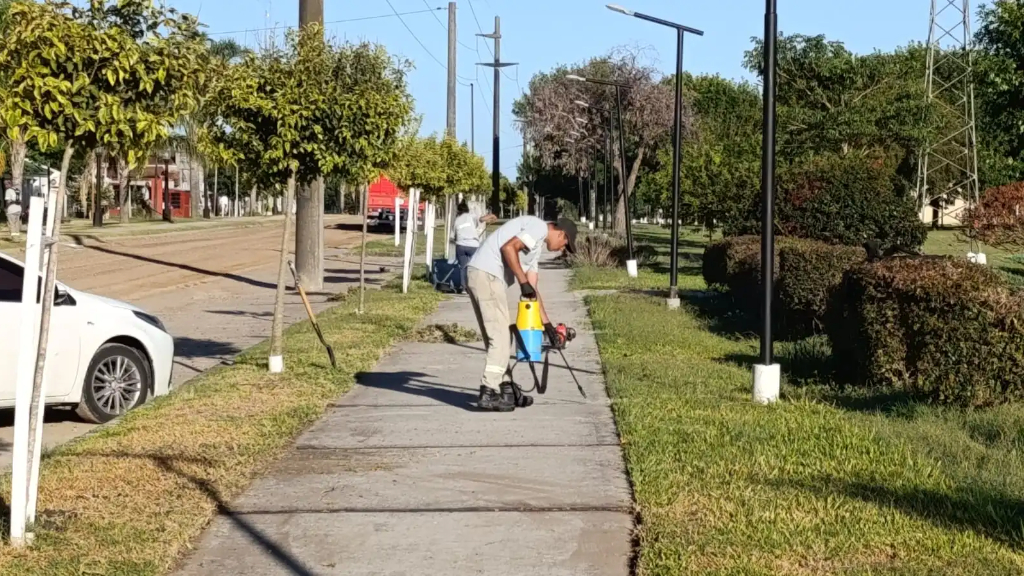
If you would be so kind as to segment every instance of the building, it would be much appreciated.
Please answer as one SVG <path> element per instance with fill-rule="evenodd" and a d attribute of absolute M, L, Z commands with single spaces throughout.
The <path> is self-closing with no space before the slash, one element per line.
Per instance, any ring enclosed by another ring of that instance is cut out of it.
<path fill-rule="evenodd" d="M 934 228 L 947 227 L 959 227 L 963 225 L 964 212 L 967 207 L 967 203 L 962 198 L 956 198 L 950 201 L 946 201 L 942 199 L 936 199 L 925 205 L 921 209 L 920 214 L 920 218 L 922 222 Z"/>

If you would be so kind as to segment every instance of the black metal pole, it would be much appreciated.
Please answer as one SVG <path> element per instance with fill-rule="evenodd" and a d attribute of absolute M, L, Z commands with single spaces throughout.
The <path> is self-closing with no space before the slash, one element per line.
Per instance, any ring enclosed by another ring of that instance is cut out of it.
<path fill-rule="evenodd" d="M 775 162 L 776 54 L 777 26 L 776 0 L 766 0 L 763 85 L 764 83 L 763 112 L 762 189 L 762 226 L 761 263 L 763 295 L 762 308 L 762 331 L 760 345 L 760 354 L 763 366 L 771 366 L 774 362 L 772 335 L 772 311 L 774 271 L 774 208 Z"/>
<path fill-rule="evenodd" d="M 613 186 L 614 182 L 613 170 L 612 166 L 613 158 L 612 143 L 613 117 L 610 111 L 608 111 L 608 130 L 606 134 L 605 182 L 604 183 L 604 229 L 609 231 L 612 210 L 610 206 L 610 200 L 613 196 L 611 190 Z"/>
<path fill-rule="evenodd" d="M 163 204 L 164 204 L 162 217 L 164 221 L 173 222 L 173 214 L 170 194 L 169 177 L 169 159 L 164 159 L 164 177 Z"/>
<path fill-rule="evenodd" d="M 674 113 L 673 129 L 674 133 L 673 166 L 672 186 L 673 190 L 673 195 L 671 245 L 671 264 L 669 299 L 674 300 L 678 299 L 678 268 L 679 234 L 680 175 L 681 135 L 681 110 L 684 34 L 684 29 L 677 28 L 677 48 Z"/>
<path fill-rule="evenodd" d="M 492 196 L 491 200 L 492 212 L 496 214 L 500 213 L 501 208 L 500 189 L 500 108 L 501 104 L 500 97 L 500 42 L 501 38 L 500 31 L 500 18 L 495 15 L 494 50 L 493 114 L 492 183 Z"/>
<path fill-rule="evenodd" d="M 619 120 L 619 140 L 621 164 L 620 181 L 623 188 L 623 199 L 625 214 L 625 220 L 628 254 L 628 260 L 634 260 L 633 240 L 631 230 L 631 213 L 629 201 L 626 156 L 624 145 L 624 118 L 622 113 L 621 96 L 621 88 L 615 85 L 617 113 Z"/>

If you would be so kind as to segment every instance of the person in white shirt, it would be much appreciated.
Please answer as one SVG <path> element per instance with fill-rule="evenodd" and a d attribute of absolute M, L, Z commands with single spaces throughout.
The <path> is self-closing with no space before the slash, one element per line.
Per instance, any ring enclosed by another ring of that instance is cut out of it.
<path fill-rule="evenodd" d="M 471 214 L 468 205 L 462 201 L 457 207 L 457 216 L 454 223 L 453 235 L 456 247 L 456 257 L 460 271 L 460 288 L 464 290 L 467 283 L 466 272 L 469 262 L 479 247 L 483 235 L 488 224 L 495 222 L 496 218 L 492 213 L 478 218 Z"/>
<path fill-rule="evenodd" d="M 478 408 L 502 412 L 513 411 L 516 405 L 516 385 L 511 381 L 505 382 L 512 350 L 510 326 L 512 322 L 505 290 L 518 281 L 524 299 L 536 300 L 545 332 L 551 342 L 556 342 L 558 337 L 537 289 L 539 279 L 540 259 L 545 249 L 550 252 L 574 251 L 577 232 L 575 223 L 563 217 L 553 224 L 533 216 L 521 216 L 507 222 L 485 240 L 469 262 L 467 276 L 467 289 L 485 342 L 486 356 L 478 403 Z M 532 403 L 532 398 L 527 397 L 525 406 Z"/>
<path fill-rule="evenodd" d="M 17 191 L 12 187 L 8 187 L 5 192 L 5 198 L 4 205 L 11 239 L 15 239 L 20 238 L 22 209 L 20 196 Z"/>

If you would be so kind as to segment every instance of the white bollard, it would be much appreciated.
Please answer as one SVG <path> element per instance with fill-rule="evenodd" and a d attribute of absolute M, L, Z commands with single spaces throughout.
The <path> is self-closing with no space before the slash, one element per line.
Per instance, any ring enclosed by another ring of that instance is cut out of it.
<path fill-rule="evenodd" d="M 37 303 L 39 291 L 39 268 L 41 261 L 41 250 L 43 226 L 43 199 L 33 195 L 29 202 L 29 219 L 27 231 L 25 264 L 22 291 L 22 304 L 19 311 L 20 330 L 18 363 L 16 372 L 15 425 L 12 453 L 12 481 L 10 538 L 14 546 L 23 546 L 26 542 L 26 533 L 29 476 L 28 453 L 29 427 L 29 414 L 38 349 L 38 330 L 41 319 L 41 304 Z"/>
<path fill-rule="evenodd" d="M 987 265 L 987 254 L 980 252 L 979 253 L 969 252 L 967 256 L 968 261 L 981 265 Z"/>
<path fill-rule="evenodd" d="M 401 198 L 396 196 L 395 201 L 394 219 L 395 229 L 395 245 L 396 247 L 400 246 L 401 242 L 401 225 L 400 210 L 402 202 Z"/>
<path fill-rule="evenodd" d="M 410 281 L 411 269 L 413 263 L 412 244 L 415 234 L 415 222 L 418 202 L 416 189 L 410 189 L 409 194 L 409 201 L 408 218 L 403 267 L 403 293 L 407 293 Z M 396 217 L 396 225 L 400 225 L 400 221 Z"/>
<path fill-rule="evenodd" d="M 779 364 L 774 364 L 769 366 L 761 365 L 755 365 L 753 376 L 753 401 L 758 404 L 766 405 L 778 401 L 780 390 L 781 371 Z"/>
<path fill-rule="evenodd" d="M 627 269 L 629 277 L 634 278 L 638 278 L 638 264 L 637 260 L 627 260 Z"/>

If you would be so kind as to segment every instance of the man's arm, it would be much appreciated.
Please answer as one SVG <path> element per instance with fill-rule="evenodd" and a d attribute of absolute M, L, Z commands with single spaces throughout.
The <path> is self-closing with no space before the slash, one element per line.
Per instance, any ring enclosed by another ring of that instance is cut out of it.
<path fill-rule="evenodd" d="M 547 314 L 539 289 L 539 272 L 532 270 L 526 273 L 529 282 L 534 288 L 537 294 L 537 298 L 541 317 L 543 325 L 550 324 L 550 320 Z"/>
<path fill-rule="evenodd" d="M 520 285 L 529 283 L 529 280 L 520 263 L 519 254 L 522 251 L 528 251 L 528 248 L 519 237 L 514 237 L 502 246 L 501 251 L 506 266 L 510 268 L 515 278 Z"/>

